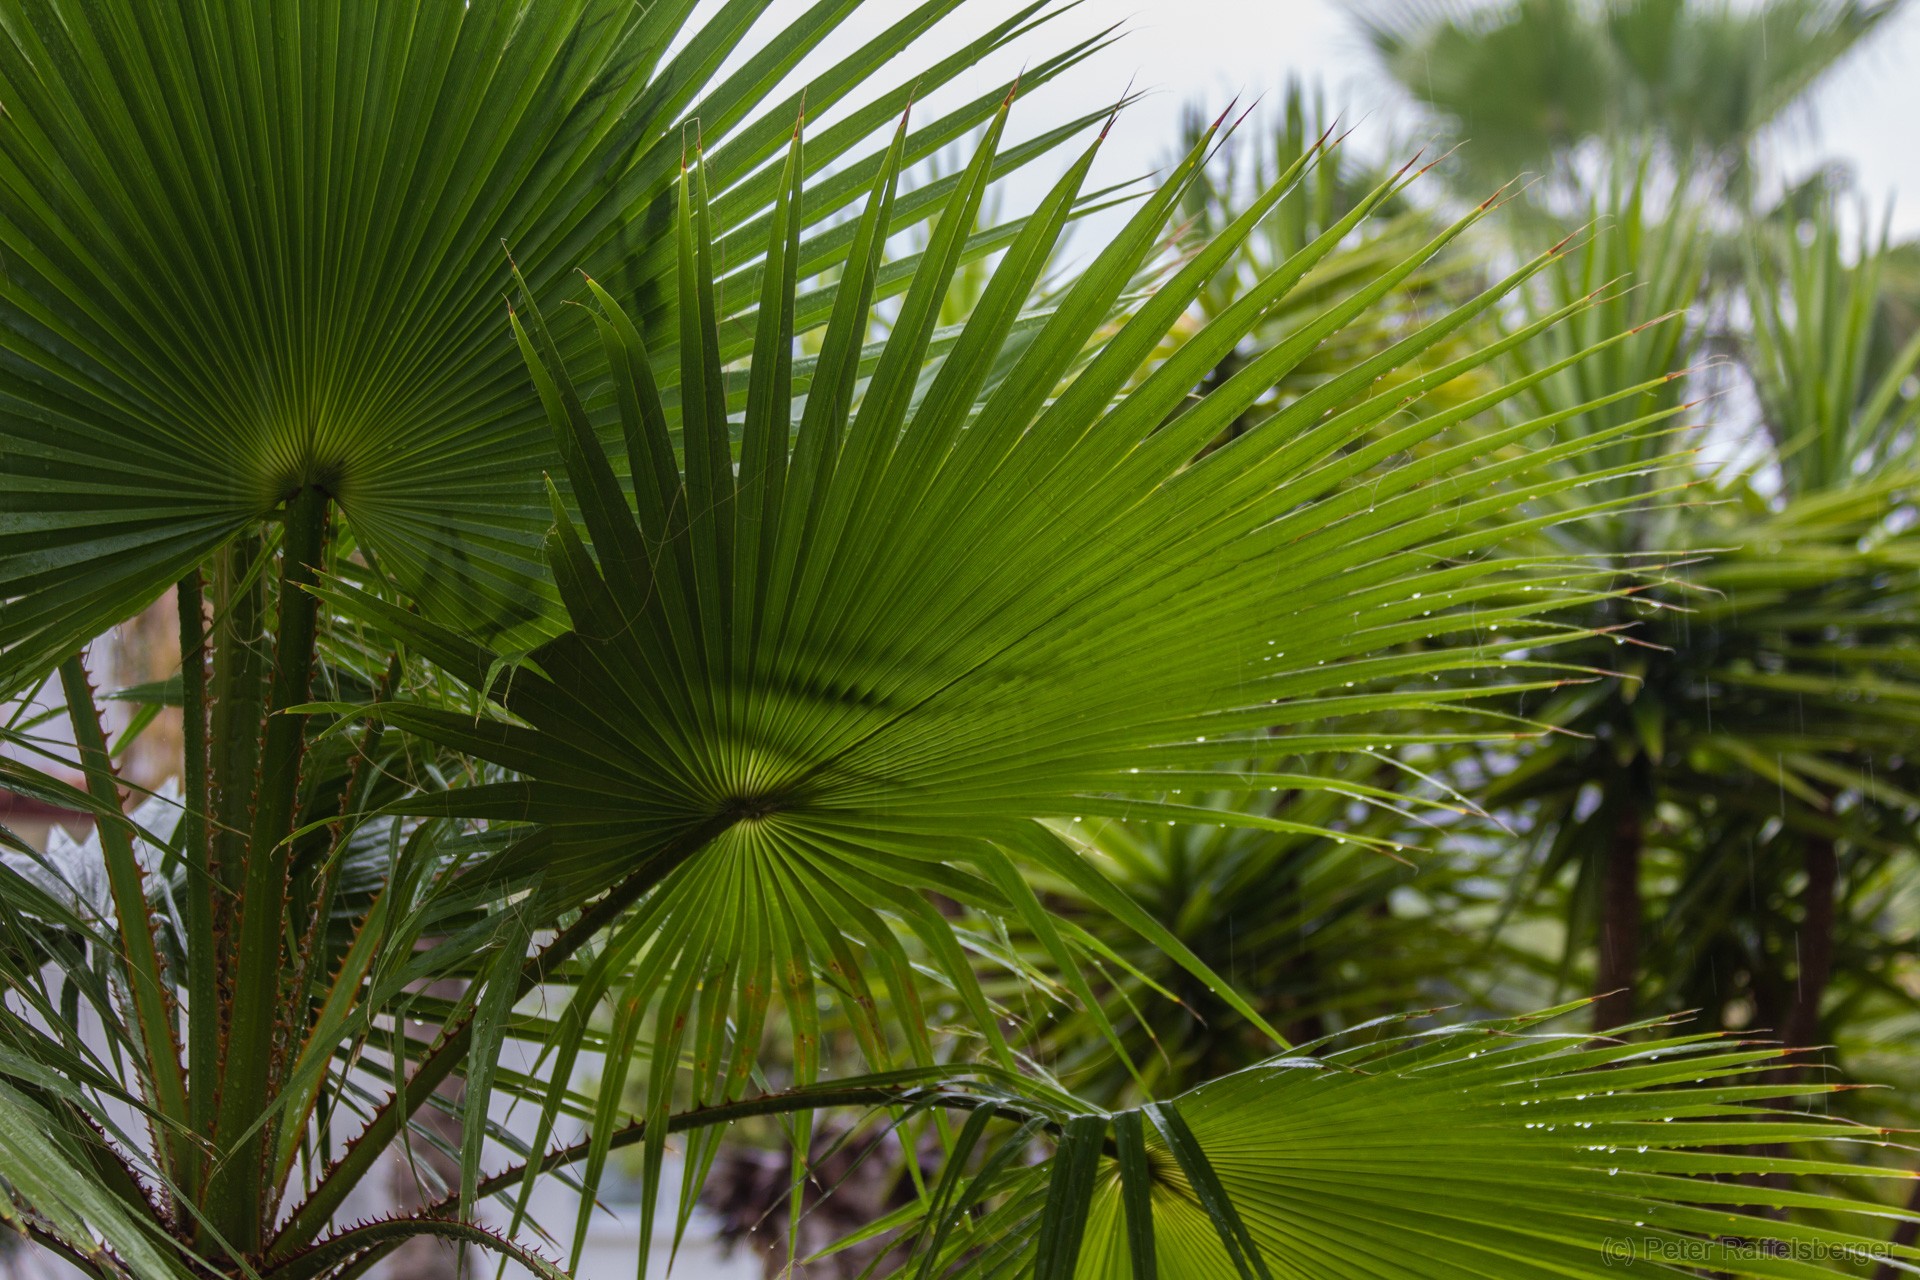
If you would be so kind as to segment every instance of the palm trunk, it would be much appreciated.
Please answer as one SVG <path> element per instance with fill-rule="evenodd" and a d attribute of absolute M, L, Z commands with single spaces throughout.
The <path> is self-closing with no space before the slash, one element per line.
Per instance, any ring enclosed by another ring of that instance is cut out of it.
<path fill-rule="evenodd" d="M 1788 1047 L 1807 1048 L 1819 1042 L 1821 1034 L 1821 1007 L 1832 970 L 1838 861 L 1834 839 L 1824 835 L 1808 835 L 1802 852 L 1807 883 L 1803 895 L 1803 918 L 1798 937 L 1797 977 L 1792 1005 L 1780 1032 Z"/>
<path fill-rule="evenodd" d="M 1631 1022 L 1635 1014 L 1642 914 L 1640 878 L 1644 840 L 1644 827 L 1639 806 L 1630 800 L 1618 808 L 1600 879 L 1600 922 L 1594 1010 L 1594 1030 L 1605 1031 Z"/>
<path fill-rule="evenodd" d="M 276 1130 L 273 1122 L 260 1123 L 273 1097 L 284 1014 L 289 837 L 296 821 L 306 718 L 288 711 L 309 699 L 317 633 L 317 601 L 308 588 L 317 581 L 324 553 L 329 500 L 324 491 L 307 486 L 288 499 L 284 522 L 273 658 L 259 746 L 234 928 L 232 997 L 216 1122 L 223 1162 L 209 1184 L 207 1210 L 214 1226 L 242 1253 L 257 1253 L 272 1213 L 266 1163 Z"/>
<path fill-rule="evenodd" d="M 1821 1030 L 1821 1008 L 1832 967 L 1838 859 L 1834 840 L 1826 835 L 1808 835 L 1803 846 L 1803 864 L 1807 881 L 1803 894 L 1803 917 L 1798 936 L 1794 986 L 1790 1001 L 1778 1002 L 1786 1005 L 1786 1012 L 1777 1030 L 1787 1048 L 1803 1049 L 1818 1043 Z M 1783 1087 L 1796 1084 L 1808 1074 L 1804 1059 L 1795 1058 L 1770 1076 Z M 1791 1154 L 1785 1146 L 1768 1145 L 1757 1148 L 1757 1153 L 1774 1159 Z M 1760 1180 L 1761 1184 L 1784 1189 L 1791 1186 L 1791 1179 L 1783 1175 L 1772 1175 Z"/>
<path fill-rule="evenodd" d="M 208 643 L 202 575 L 198 567 L 178 583 L 177 598 L 181 659 L 182 703 L 183 811 L 181 822 L 181 848 L 190 881 L 186 898 L 187 948 L 188 1124 L 198 1138 L 213 1136 L 217 1085 L 222 1053 L 220 1007 L 220 947 L 212 841 L 207 672 Z M 205 1169 L 196 1153 L 183 1190 L 197 1205 L 203 1193 Z"/>

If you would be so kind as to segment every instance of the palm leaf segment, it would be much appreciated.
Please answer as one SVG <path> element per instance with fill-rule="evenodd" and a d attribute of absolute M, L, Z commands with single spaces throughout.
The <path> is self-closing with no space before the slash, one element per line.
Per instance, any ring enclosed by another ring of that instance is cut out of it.
<path fill-rule="evenodd" d="M 777 33 L 762 29 L 770 0 L 737 0 L 695 25 L 692 0 L 439 4 L 317 0 L 268 8 L 219 0 L 181 6 L 48 0 L 11 15 L 0 48 L 0 224 L 8 265 L 0 289 L 0 646 L 7 654 L 0 691 L 17 691 L 308 486 L 335 499 L 362 551 L 427 604 L 500 633 L 536 614 L 537 544 L 546 519 L 536 476 L 550 450 L 500 320 L 507 243 L 527 262 L 536 288 L 587 263 L 645 319 L 670 308 L 672 184 L 694 120 L 742 223 L 767 202 L 800 100 L 819 113 L 845 108 L 816 151 L 817 166 L 853 153 L 918 90 L 928 92 L 1041 19 L 1035 4 L 888 90 L 866 90 L 876 68 L 960 4 L 929 0 L 782 99 L 771 91 L 856 8 L 857 0 L 817 0 Z M 988 94 L 920 130 L 908 156 L 924 156 L 989 116 L 1000 94 Z M 856 197 L 879 159 L 871 154 L 819 188 L 818 218 Z M 845 244 L 826 229 L 802 242 L 810 271 L 831 264 Z M 1034 67 L 1028 80 L 1044 80 L 1085 53 L 1086 45 Z"/>
<path fill-rule="evenodd" d="M 1197 813 L 1171 796 L 1194 779 L 1264 791 L 1266 779 L 1214 766 L 1270 756 L 1278 733 L 1293 753 L 1351 749 L 1371 740 L 1324 723 L 1343 714 L 1445 704 L 1431 676 L 1458 663 L 1510 671 L 1507 687 L 1554 681 L 1484 632 L 1521 629 L 1557 602 L 1589 596 L 1586 566 L 1473 559 L 1497 538 L 1478 517 L 1548 492 L 1535 478 L 1581 441 L 1498 456 L 1553 425 L 1545 419 L 1388 465 L 1507 395 L 1501 390 L 1423 417 L 1407 409 L 1499 354 L 1508 341 L 1433 365 L 1381 392 L 1373 384 L 1468 326 L 1551 255 L 1221 442 L 1227 426 L 1322 340 L 1354 321 L 1482 215 L 1479 210 L 1320 310 L 1271 351 L 1196 404 L 1190 389 L 1302 276 L 1407 179 L 1397 174 L 1161 364 L 1141 366 L 1311 157 L 1117 324 L 1110 318 L 1156 247 L 1171 205 L 1213 141 L 1209 135 L 1044 317 L 1021 317 L 1095 154 L 1088 150 L 1009 244 L 972 316 L 958 332 L 936 333 L 936 319 L 990 173 L 999 121 L 945 205 L 883 344 L 861 351 L 896 196 L 899 143 L 870 191 L 794 431 L 795 231 L 802 219 L 798 136 L 772 218 L 736 446 L 716 328 L 710 206 L 698 166 L 680 188 L 678 403 L 662 396 L 638 327 L 605 290 L 591 290 L 635 497 L 631 506 L 554 338 L 529 297 L 516 328 L 552 421 L 584 529 L 557 498 L 548 555 L 574 627 L 517 663 L 347 586 L 334 600 L 491 697 L 479 716 L 402 702 L 380 710 L 389 723 L 500 765 L 516 777 L 408 802 L 411 813 L 529 825 L 487 873 L 572 905 L 615 885 L 610 903 L 637 903 L 575 982 L 567 1056 L 601 995 L 619 995 L 610 1059 L 653 1026 L 646 1108 L 663 1117 L 689 1063 L 695 1101 L 738 1096 L 776 991 L 787 1010 L 800 1077 L 820 1069 L 815 980 L 822 975 L 863 1033 L 868 1058 L 884 1057 L 875 992 L 891 994 L 912 1056 L 928 1056 L 915 965 L 937 974 L 943 1001 L 1005 1060 L 997 1017 L 929 894 L 1019 915 L 1052 951 L 1068 989 L 1095 1008 L 1072 949 L 1018 872 L 1022 861 L 1070 880 L 1178 957 L 1263 1030 L 1259 1017 L 1034 819 L 1096 813 L 1179 820 Z M 622 1105 L 623 1070 L 602 1088 L 589 1181 Z M 1281 826 L 1287 820 L 1208 809 L 1207 820 Z M 559 1063 L 545 1109 L 557 1116 L 568 1070 Z"/>

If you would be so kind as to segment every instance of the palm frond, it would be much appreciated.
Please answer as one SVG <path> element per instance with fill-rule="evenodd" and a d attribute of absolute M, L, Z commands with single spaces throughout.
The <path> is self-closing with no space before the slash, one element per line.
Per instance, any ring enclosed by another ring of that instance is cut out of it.
<path fill-rule="evenodd" d="M 1602 1277 L 1625 1270 L 1680 1274 L 1694 1267 L 1742 1278 L 1833 1274 L 1820 1260 L 1912 1259 L 1914 1252 L 1879 1242 L 1857 1202 L 1779 1189 L 1752 1175 L 1794 1169 L 1874 1176 L 1846 1152 L 1888 1144 L 1887 1135 L 1807 1113 L 1794 1099 L 1817 1097 L 1824 1085 L 1784 1090 L 1763 1080 L 1778 1051 L 1707 1036 L 1669 1037 L 1633 1044 L 1550 1031 L 1541 1016 L 1413 1035 L 1396 1030 L 1375 1042 L 1262 1064 L 1142 1110 L 1067 1120 L 1054 1156 L 1042 1166 L 982 1169 L 949 1202 L 947 1218 L 972 1209 L 982 1217 L 953 1226 L 916 1275 L 974 1275 L 1300 1277 Z M 1834 1227 L 1799 1226 L 1775 1215 L 1786 1206 L 1837 1211 Z M 1798 1154 L 1761 1158 L 1740 1149 L 1759 1140 Z"/>
<path fill-rule="evenodd" d="M 1212 138 L 1199 144 L 990 381 L 1093 155 L 1086 155 L 1015 238 L 929 383 L 921 373 L 990 161 L 998 124 L 947 200 L 876 360 L 861 360 L 903 148 L 874 177 L 795 433 L 788 433 L 801 148 L 770 226 L 763 290 L 736 466 L 711 299 L 713 206 L 697 162 L 681 178 L 679 399 L 661 396 L 638 328 L 609 292 L 593 290 L 635 503 L 593 430 L 586 391 L 528 291 L 515 322 L 584 519 L 556 500 L 548 556 L 573 626 L 501 675 L 503 656 L 343 584 L 327 598 L 489 696 L 477 715 L 399 701 L 377 710 L 385 723 L 511 770 L 511 778 L 401 801 L 397 810 L 520 832 L 479 874 L 502 891 L 529 890 L 536 915 L 593 900 L 597 920 L 632 902 L 590 964 L 576 969 L 537 1148 L 565 1102 L 567 1069 L 602 996 L 618 1010 L 608 1044 L 617 1062 L 653 1026 L 643 1107 L 655 1134 L 677 1095 L 708 1103 L 739 1094 L 778 992 L 800 1083 L 820 1072 L 817 983 L 836 993 L 872 1069 L 894 1065 L 872 1008 L 893 1009 L 909 1061 L 929 1062 L 917 968 L 1005 1064 L 1001 1033 L 936 898 L 1018 919 L 1047 952 L 1061 982 L 1109 1036 L 1078 954 L 1088 941 L 1055 927 L 1022 870 L 1063 877 L 1118 908 L 1127 902 L 1035 819 L 1106 813 L 1190 817 L 1169 779 L 1276 749 L 1336 750 L 1364 743 L 1364 730 L 1324 729 L 1344 715 L 1437 705 L 1430 679 L 1451 666 L 1482 665 L 1517 685 L 1556 683 L 1559 674 L 1496 636 L 1590 591 L 1586 567 L 1479 558 L 1502 538 L 1477 516 L 1579 489 L 1540 480 L 1569 452 L 1659 427 L 1659 414 L 1571 443 L 1501 454 L 1552 425 L 1547 419 L 1392 465 L 1508 391 L 1404 422 L 1403 408 L 1496 358 L 1509 342 L 1461 352 L 1386 389 L 1374 384 L 1453 337 L 1554 258 L 1550 254 L 1259 419 L 1227 445 L 1207 446 L 1319 342 L 1357 321 L 1483 215 L 1477 211 L 1313 309 L 1274 351 L 1192 403 L 1193 385 L 1369 213 L 1402 188 L 1403 171 L 1266 273 L 1249 305 L 1232 307 L 1142 379 L 1137 370 L 1314 157 L 1312 153 L 1103 336 Z M 1260 1017 L 1144 911 L 1124 919 L 1271 1036 Z M 585 1182 L 595 1184 L 625 1083 L 617 1067 L 601 1089 Z M 645 1181 L 657 1186 L 663 1136 L 648 1141 Z M 1247 826 L 1280 820 L 1206 810 Z"/>
<path fill-rule="evenodd" d="M 846 244 L 826 222 L 858 193 L 866 143 L 919 90 L 929 93 L 1047 17 L 1041 2 L 986 30 L 953 31 L 958 0 L 926 0 L 867 43 L 778 98 L 771 93 L 848 18 L 854 0 L 819 0 L 775 29 L 765 0 L 743 0 L 696 24 L 688 0 L 642 7 L 600 0 L 534 6 L 486 0 L 466 5 L 304 3 L 267 13 L 219 3 L 156 13 L 139 4 L 37 6 L 14 22 L 0 58 L 8 114 L 0 135 L 0 206 L 9 266 L 0 298 L 6 349 L 0 542 L 0 689 L 14 694 L 309 487 L 337 501 L 365 557 L 445 615 L 496 636 L 544 627 L 538 549 L 546 502 L 536 479 L 551 457 L 539 410 L 499 328 L 509 246 L 544 295 L 584 266 L 650 329 L 671 325 L 673 259 L 653 233 L 673 220 L 673 183 L 686 148 L 705 145 L 732 219 L 719 224 L 735 274 L 751 268 L 762 238 L 749 225 L 770 200 L 799 103 L 830 118 L 811 152 L 816 194 L 802 250 L 811 271 L 839 262 Z M 935 26 L 959 38 L 926 73 L 886 89 L 868 87 L 877 69 Z M 989 117 L 1004 88 L 924 124 L 907 142 L 911 160 Z M 1026 83 L 1043 83 L 1099 45 L 1096 38 L 1032 67 Z M 593 338 L 584 318 L 562 325 L 570 351 Z M 722 313 L 739 315 L 751 292 L 728 291 Z M 1008 163 L 1045 153 L 1040 139 Z"/>

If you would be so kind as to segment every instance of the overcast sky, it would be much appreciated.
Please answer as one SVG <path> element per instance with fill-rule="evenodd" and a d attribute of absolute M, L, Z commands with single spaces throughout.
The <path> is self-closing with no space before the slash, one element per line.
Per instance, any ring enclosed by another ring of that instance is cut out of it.
<path fill-rule="evenodd" d="M 1017 71 L 1021 57 L 1041 56 L 1074 38 L 1119 22 L 1128 33 L 1061 84 L 1023 104 L 1023 131 L 1033 131 L 1123 93 L 1130 83 L 1153 94 L 1130 111 L 1108 145 L 1106 162 L 1113 174 L 1144 172 L 1169 153 L 1182 104 L 1199 99 L 1218 109 L 1236 94 L 1255 95 L 1276 88 L 1291 71 L 1319 80 L 1358 125 L 1357 142 L 1377 150 L 1408 134 L 1414 116 L 1372 71 L 1365 48 L 1336 0 L 1085 0 L 1047 32 L 1036 33 L 1019 44 L 1020 54 L 993 64 L 992 73 Z M 1918 1 L 1823 87 L 1817 98 L 1819 140 L 1786 137 L 1778 144 L 1784 165 L 1801 172 L 1819 155 L 1838 155 L 1853 164 L 1863 190 L 1876 202 L 1896 197 L 1895 227 L 1905 235 L 1920 233 L 1920 16 Z M 847 38 L 872 34 L 906 10 L 905 0 L 872 0 L 850 20 Z M 951 40 L 958 27 L 980 28 L 988 19 L 1020 8 L 1017 0 L 972 0 L 933 45 Z M 968 87 L 976 93 L 982 80 L 970 77 Z M 924 66 L 930 55 L 923 50 L 914 61 Z"/>

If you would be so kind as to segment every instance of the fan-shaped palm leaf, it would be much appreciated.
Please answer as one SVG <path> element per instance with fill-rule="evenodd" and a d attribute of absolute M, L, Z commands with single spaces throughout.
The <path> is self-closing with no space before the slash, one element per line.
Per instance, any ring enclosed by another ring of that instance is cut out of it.
<path fill-rule="evenodd" d="M 1855 1203 L 1756 1185 L 1743 1177 L 1769 1163 L 1727 1149 L 1760 1137 L 1802 1150 L 1829 1141 L 1860 1148 L 1887 1145 L 1884 1134 L 1769 1105 L 1821 1091 L 1758 1082 L 1778 1053 L 1706 1036 L 1635 1045 L 1552 1032 L 1527 1019 L 1405 1037 L 1257 1066 L 1139 1111 L 1065 1119 L 1057 1152 L 1042 1166 L 987 1162 L 970 1178 L 957 1180 L 918 1274 L 1175 1277 L 1601 1277 L 1623 1270 L 1678 1275 L 1695 1266 L 1734 1276 L 1833 1275 L 1824 1261 L 1914 1256 L 1878 1241 Z M 1771 1215 L 1786 1206 L 1837 1210 L 1835 1227 L 1796 1227 Z M 1817 1148 L 1769 1167 L 1855 1172 Z M 979 1222 L 953 1221 L 956 1213 L 985 1209 Z"/>
<path fill-rule="evenodd" d="M 743 229 L 773 195 L 782 145 L 801 106 L 843 117 L 821 134 L 814 167 L 848 158 L 918 90 L 926 93 L 1037 21 L 1042 4 L 965 40 L 924 74 L 882 93 L 861 88 L 880 65 L 958 7 L 958 0 L 930 0 L 786 97 L 769 93 L 848 16 L 858 0 L 820 0 L 775 32 L 762 21 L 769 0 L 736 0 L 695 25 L 691 0 L 635 7 L 612 0 L 473 4 L 98 5 L 52 1 L 14 14 L 0 48 L 0 206 L 8 268 L 0 290 L 5 422 L 0 424 L 0 691 L 16 691 L 307 489 L 336 502 L 365 554 L 438 609 L 499 634 L 537 616 L 537 540 L 546 517 L 536 475 L 548 454 L 537 405 L 499 328 L 508 243 L 542 289 L 588 265 L 651 327 L 672 311 L 672 182 L 685 148 L 700 140 L 713 156 L 714 180 L 737 193 L 716 237 Z M 920 129 L 907 154 L 923 156 L 992 112 L 991 93 Z M 856 194 L 875 156 L 820 184 L 809 212 L 823 220 Z M 800 251 L 817 271 L 845 252 L 831 228 L 806 236 Z M 1035 66 L 1028 81 L 1048 79 L 1085 48 Z M 745 250 L 727 259 L 736 274 L 753 266 Z"/>
<path fill-rule="evenodd" d="M 1361 740 L 1324 722 L 1352 712 L 1435 704 L 1431 676 L 1458 665 L 1508 667 L 1521 684 L 1555 679 L 1462 633 L 1516 627 L 1587 589 L 1585 566 L 1473 559 L 1500 536 L 1477 517 L 1554 491 L 1533 480 L 1566 453 L 1658 428 L 1657 418 L 1498 461 L 1491 455 L 1551 428 L 1551 418 L 1392 464 L 1530 380 L 1382 431 L 1384 422 L 1550 324 L 1369 390 L 1464 328 L 1551 259 L 1549 255 L 1265 417 L 1226 447 L 1205 451 L 1224 425 L 1482 216 L 1478 211 L 1327 303 L 1275 349 L 1192 405 L 1194 383 L 1405 178 L 1393 176 L 1141 381 L 1135 371 L 1295 177 L 1287 174 L 1082 361 L 1207 148 L 1207 137 L 1005 365 L 1000 356 L 1093 155 L 1084 157 L 1010 246 L 974 314 L 925 374 L 935 321 L 990 163 L 991 137 L 950 198 L 868 377 L 859 352 L 894 197 L 894 169 L 882 171 L 859 225 L 796 435 L 788 437 L 797 184 L 775 210 L 737 465 L 729 439 L 712 305 L 710 210 L 697 166 L 682 181 L 680 403 L 659 397 L 639 332 L 608 292 L 594 290 L 636 501 L 630 502 L 582 407 L 586 397 L 531 299 L 517 324 L 584 516 L 584 530 L 557 503 L 548 556 L 574 626 L 503 675 L 500 655 L 349 588 L 330 597 L 493 699 L 476 715 L 400 703 L 380 710 L 386 722 L 515 771 L 515 779 L 407 802 L 414 813 L 529 825 L 484 874 L 553 907 L 611 889 L 594 916 L 637 902 L 579 980 L 576 1009 L 618 993 L 615 1047 L 654 1026 L 646 1107 L 658 1122 L 690 1062 L 694 1100 L 722 1099 L 742 1087 L 773 993 L 782 990 L 803 1079 L 814 1071 L 814 975 L 825 975 L 860 1021 L 876 981 L 894 998 L 912 1054 L 927 1058 L 911 987 L 920 954 L 1000 1053 L 966 962 L 923 896 L 939 894 L 1019 916 L 1052 951 L 1065 983 L 1093 1008 L 1070 942 L 1038 906 L 1018 865 L 1065 877 L 1179 957 L 1259 1026 L 1260 1019 L 1033 819 L 1091 813 L 1179 819 L 1196 813 L 1170 793 L 1199 776 L 1285 734 L 1293 752 L 1340 749 Z M 1206 810 L 1207 818 L 1294 830 L 1288 819 Z M 619 1082 L 601 1094 L 599 1135 L 618 1107 Z M 1437 647 L 1381 657 L 1392 645 L 1424 638 Z M 558 1112 L 566 1073 L 558 1071 L 545 1111 Z"/>

